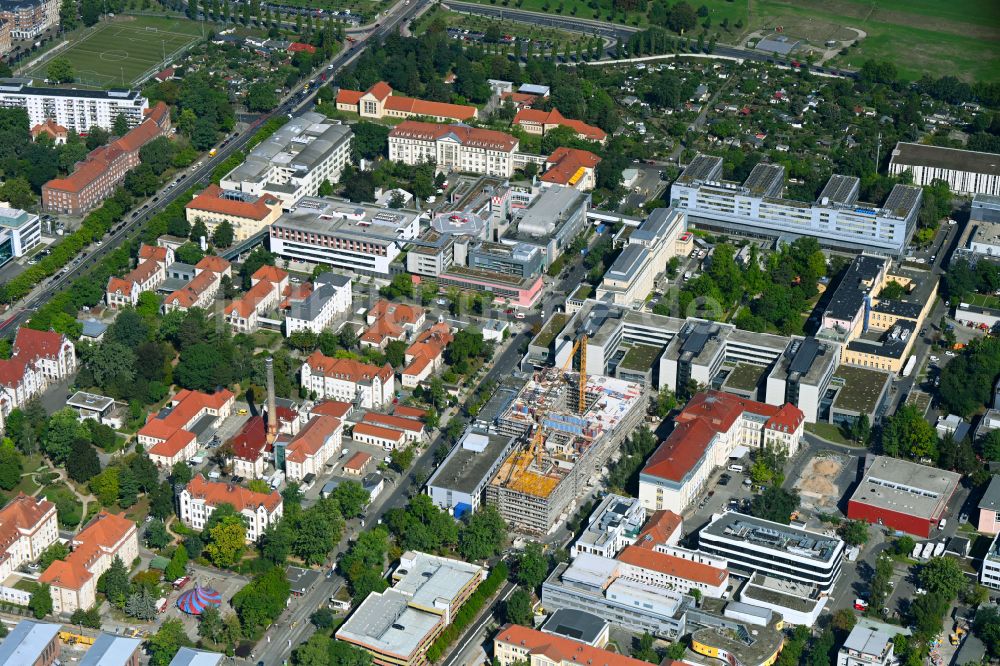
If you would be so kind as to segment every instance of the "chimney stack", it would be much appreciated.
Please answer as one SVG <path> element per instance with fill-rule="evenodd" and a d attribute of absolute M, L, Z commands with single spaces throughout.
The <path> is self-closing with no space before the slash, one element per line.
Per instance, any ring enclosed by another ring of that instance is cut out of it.
<path fill-rule="evenodd" d="M 268 357 L 265 361 L 267 392 L 267 426 L 268 424 L 267 438 L 270 443 L 274 442 L 277 436 L 278 430 L 278 419 L 276 410 L 273 359 L 273 357 Z"/>

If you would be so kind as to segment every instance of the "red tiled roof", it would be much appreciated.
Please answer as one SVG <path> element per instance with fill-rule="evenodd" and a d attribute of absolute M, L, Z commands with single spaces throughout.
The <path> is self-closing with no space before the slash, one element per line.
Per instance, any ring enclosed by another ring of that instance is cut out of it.
<path fill-rule="evenodd" d="M 420 420 L 422 421 L 427 415 L 427 410 L 401 405 L 397 405 L 393 410 L 394 414 L 402 417 Z"/>
<path fill-rule="evenodd" d="M 690 472 L 717 434 L 729 431 L 745 411 L 770 419 L 781 413 L 777 423 L 783 426 L 797 418 L 800 422 L 805 417 L 798 408 L 789 404 L 781 408 L 746 399 L 730 394 L 712 390 L 696 394 L 680 414 L 675 419 L 675 428 L 647 461 L 643 469 L 643 473 L 679 482 Z"/>
<path fill-rule="evenodd" d="M 253 511 L 263 505 L 269 513 L 274 512 L 282 503 L 281 495 L 276 491 L 268 493 L 259 493 L 238 485 L 208 481 L 201 475 L 196 475 L 187 485 L 188 492 L 195 498 L 204 501 L 207 505 L 216 507 L 222 504 L 231 504 L 238 513 L 247 510 Z"/>
<path fill-rule="evenodd" d="M 54 138 L 64 137 L 68 135 L 68 129 L 60 125 L 50 118 L 43 123 L 38 124 L 31 128 L 30 132 L 33 137 L 37 138 L 41 133 L 45 133 Z"/>
<path fill-rule="evenodd" d="M 550 155 L 546 162 L 548 168 L 541 177 L 542 181 L 563 185 L 567 185 L 580 168 L 595 169 L 602 159 L 589 151 L 564 147 L 560 147 Z"/>
<path fill-rule="evenodd" d="M 90 570 L 100 553 L 105 550 L 109 551 L 131 531 L 136 530 L 135 523 L 125 518 L 124 513 L 116 515 L 103 510 L 73 539 L 75 547 L 65 560 L 56 560 L 40 575 L 39 582 L 67 589 L 78 590 L 94 576 Z"/>
<path fill-rule="evenodd" d="M 342 427 L 342 422 L 335 417 L 320 415 L 312 418 L 306 425 L 291 441 L 286 448 L 286 459 L 293 462 L 304 462 L 307 458 L 315 455 L 335 432 Z"/>
<path fill-rule="evenodd" d="M 28 366 L 40 359 L 54 359 L 58 357 L 64 340 L 64 335 L 51 331 L 40 331 L 24 327 L 20 327 L 17 332 L 12 350 L 12 355 L 10 359 L 0 359 L 0 386 L 16 387 L 22 383 Z"/>
<path fill-rule="evenodd" d="M 123 295 L 130 295 L 133 283 L 124 279 L 112 276 L 109 279 L 106 291 L 110 293 L 116 293 L 120 291 Z"/>
<path fill-rule="evenodd" d="M 412 306 L 405 304 L 393 303 L 385 299 L 381 299 L 367 312 L 367 317 L 376 319 L 383 318 L 388 319 L 394 323 L 402 325 L 415 325 L 424 315 L 422 308 Z"/>
<path fill-rule="evenodd" d="M 182 390 L 172 398 L 173 409 L 162 418 L 154 416 L 139 430 L 138 434 L 160 440 L 165 442 L 176 433 L 182 430 L 187 426 L 200 414 L 209 409 L 219 410 L 230 400 L 235 397 L 233 393 L 227 389 L 223 389 L 213 394 L 208 394 L 195 391 Z"/>
<path fill-rule="evenodd" d="M 354 408 L 350 403 L 334 400 L 330 400 L 318 403 L 312 408 L 311 413 L 316 414 L 331 416 L 342 419 L 346 418 Z"/>
<path fill-rule="evenodd" d="M 230 262 L 221 257 L 214 255 L 205 255 L 195 266 L 195 268 L 204 271 L 211 271 L 217 273 L 222 273 L 231 268 Z"/>
<path fill-rule="evenodd" d="M 316 53 L 316 47 L 308 44 L 297 42 L 292 42 L 286 51 L 290 53 L 301 52 Z"/>
<path fill-rule="evenodd" d="M 143 244 L 140 248 L 138 256 L 140 260 L 144 260 L 151 259 L 155 261 L 164 263 L 167 262 L 169 254 L 168 248 L 164 247 Z"/>
<path fill-rule="evenodd" d="M 324 355 L 318 349 L 307 358 L 306 362 L 314 372 L 326 376 L 338 377 L 356 383 L 372 380 L 377 377 L 386 382 L 393 374 L 391 366 L 387 364 L 380 368 L 376 366 L 362 363 L 353 359 L 343 358 L 331 358 Z"/>
<path fill-rule="evenodd" d="M 365 94 L 372 94 L 376 99 L 383 100 L 392 95 L 392 89 L 385 81 L 380 81 L 369 88 Z"/>
<path fill-rule="evenodd" d="M 388 110 L 403 112 L 432 117 L 441 117 L 459 120 L 468 120 L 476 117 L 477 109 L 472 106 L 421 100 L 407 97 L 399 97 L 392 95 L 385 101 L 384 108 Z"/>
<path fill-rule="evenodd" d="M 255 461 L 263 455 L 267 449 L 266 429 L 263 417 L 259 415 L 254 415 L 244 423 L 240 430 L 229 442 L 232 449 L 234 458 L 242 460 Z"/>
<path fill-rule="evenodd" d="M 604 141 L 607 135 L 603 130 L 578 120 L 565 118 L 557 109 L 546 111 L 531 109 L 521 109 L 514 117 L 513 124 L 530 123 L 544 125 L 559 125 L 569 127 L 577 133 L 595 141 Z"/>
<path fill-rule="evenodd" d="M 36 529 L 41 521 L 54 507 L 53 503 L 45 499 L 37 499 L 20 492 L 0 510 L 0 561 L 6 558 L 7 549 L 18 540 L 22 531 L 30 533 Z"/>
<path fill-rule="evenodd" d="M 388 427 L 397 430 L 421 433 L 424 428 L 424 424 L 418 421 L 411 419 L 393 415 L 388 415 L 375 412 L 368 412 L 363 417 L 362 422 Z"/>
<path fill-rule="evenodd" d="M 372 456 L 364 452 L 359 451 L 354 454 L 343 466 L 345 470 L 361 470 L 372 460 Z"/>
<path fill-rule="evenodd" d="M 353 435 L 363 435 L 375 437 L 386 440 L 397 442 L 401 442 L 404 438 L 404 433 L 398 430 L 393 429 L 362 422 L 357 424 L 353 428 Z"/>
<path fill-rule="evenodd" d="M 666 544 L 672 535 L 681 527 L 683 520 L 681 516 L 669 510 L 657 510 L 652 513 L 639 533 L 637 537 L 635 545 L 639 547 L 651 549 L 655 546 L 661 544 Z"/>
<path fill-rule="evenodd" d="M 388 136 L 399 138 L 409 138 L 427 141 L 435 141 L 450 134 L 456 137 L 462 145 L 493 150 L 509 152 L 513 151 L 518 144 L 518 140 L 511 135 L 497 131 L 470 127 L 463 125 L 450 125 L 407 120 L 393 128 Z"/>
<path fill-rule="evenodd" d="M 343 104 L 356 105 L 360 102 L 360 98 L 365 94 L 363 91 L 350 90 L 341 88 L 338 92 L 336 99 L 336 104 Z"/>
<path fill-rule="evenodd" d="M 530 94 L 517 92 L 506 92 L 501 95 L 501 100 L 505 101 L 509 99 L 516 105 L 521 106 L 529 106 L 538 101 L 538 96 Z"/>
<path fill-rule="evenodd" d="M 527 650 L 528 654 L 539 654 L 557 665 L 566 664 L 577 664 L 583 666 L 642 666 L 648 663 L 624 655 L 599 648 L 561 636 L 518 625 L 508 624 L 500 629 L 493 640 Z M 664 666 L 681 663 L 667 660 Z"/>
<path fill-rule="evenodd" d="M 247 201 L 220 196 L 224 191 L 218 185 L 210 184 L 184 207 L 188 209 L 260 221 L 272 213 L 272 208 L 280 202 L 273 194 L 264 193 L 252 201 Z"/>
<path fill-rule="evenodd" d="M 286 271 L 275 266 L 267 265 L 263 265 L 254 272 L 251 277 L 251 281 L 258 280 L 262 280 L 269 281 L 277 285 L 279 283 L 288 279 L 289 275 Z"/>
<path fill-rule="evenodd" d="M 266 279 L 261 279 L 248 290 L 242 297 L 235 300 L 226 307 L 225 314 L 230 314 L 235 311 L 243 318 L 248 318 L 259 306 L 275 289 L 277 284 Z"/>
<path fill-rule="evenodd" d="M 617 559 L 622 562 L 635 566 L 653 570 L 663 574 L 697 582 L 712 586 L 719 586 L 728 578 L 728 572 L 724 569 L 653 550 L 632 545 L 625 548 L 619 555 Z"/>
<path fill-rule="evenodd" d="M 213 286 L 218 277 L 218 273 L 212 270 L 203 270 L 182 288 L 175 291 L 166 297 L 164 303 L 173 305 L 175 304 L 185 308 L 190 308 L 197 302 L 200 296 Z"/>

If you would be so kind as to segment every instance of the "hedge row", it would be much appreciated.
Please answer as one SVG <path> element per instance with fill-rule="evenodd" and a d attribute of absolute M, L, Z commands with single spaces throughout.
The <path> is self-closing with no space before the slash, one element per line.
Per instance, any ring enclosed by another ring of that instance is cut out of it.
<path fill-rule="evenodd" d="M 476 618 L 486 603 L 508 579 L 509 571 L 507 565 L 501 561 L 492 570 L 485 580 L 460 608 L 452 621 L 431 645 L 427 653 L 427 660 L 431 663 L 437 663 L 444 655 L 449 646 L 458 639 L 471 622 Z"/>

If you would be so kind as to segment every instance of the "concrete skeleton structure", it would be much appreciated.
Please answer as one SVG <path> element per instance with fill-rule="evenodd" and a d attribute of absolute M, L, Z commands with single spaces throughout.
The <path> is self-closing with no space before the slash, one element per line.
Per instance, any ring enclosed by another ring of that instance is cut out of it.
<path fill-rule="evenodd" d="M 604 376 L 588 376 L 583 390 L 585 405 L 584 413 L 577 413 L 580 377 L 571 372 L 568 380 L 558 371 L 548 370 L 535 373 L 498 419 L 497 426 L 499 434 L 526 439 L 540 425 L 543 431 L 539 451 L 530 451 L 534 444 L 517 449 L 507 458 L 486 490 L 487 502 L 497 508 L 513 531 L 531 534 L 546 534 L 559 524 L 565 512 L 590 484 L 618 445 L 634 430 L 643 417 L 644 392 L 639 385 Z"/>
<path fill-rule="evenodd" d="M 882 206 L 858 202 L 861 181 L 854 177 L 833 175 L 815 202 L 807 203 L 783 198 L 785 168 L 775 164 L 757 164 L 742 184 L 722 181 L 722 158 L 698 154 L 685 169 L 671 188 L 672 205 L 686 211 L 692 224 L 766 237 L 794 235 L 814 237 L 825 246 L 854 250 L 866 250 L 898 255 L 903 252 L 914 231 L 922 197 L 920 187 L 895 185 Z"/>

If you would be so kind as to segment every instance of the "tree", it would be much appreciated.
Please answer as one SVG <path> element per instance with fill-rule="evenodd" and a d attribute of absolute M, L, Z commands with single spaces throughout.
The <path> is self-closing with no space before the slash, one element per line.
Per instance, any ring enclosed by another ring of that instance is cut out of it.
<path fill-rule="evenodd" d="M 273 621 L 285 608 L 290 594 L 290 585 L 282 568 L 272 567 L 252 580 L 233 597 L 232 604 L 242 623 L 245 632 L 251 633 Z"/>
<path fill-rule="evenodd" d="M 537 589 L 547 577 L 549 570 L 549 558 L 545 555 L 542 545 L 536 542 L 527 543 L 525 548 L 517 558 L 516 573 L 516 579 L 518 583 L 531 590 Z"/>
<path fill-rule="evenodd" d="M 165 481 L 156 486 L 150 491 L 148 491 L 149 501 L 149 513 L 152 517 L 162 521 L 169 517 L 174 511 L 174 491 L 172 486 L 169 482 Z"/>
<path fill-rule="evenodd" d="M 128 120 L 124 114 L 120 113 L 116 115 L 116 116 L 113 122 L 112 132 L 115 136 L 122 137 L 129 131 L 129 125 Z M 140 159 L 142 156 L 142 149 L 140 149 Z"/>
<path fill-rule="evenodd" d="M 157 632 L 148 640 L 147 645 L 149 652 L 151 666 L 169 666 L 169 664 L 181 647 L 192 647 L 193 643 L 184 630 L 183 625 L 179 619 L 170 618 L 164 621 Z"/>
<path fill-rule="evenodd" d="M 911 536 L 904 535 L 895 540 L 893 544 L 893 552 L 897 555 L 903 557 L 909 557 L 912 553 L 916 545 L 915 541 Z"/>
<path fill-rule="evenodd" d="M 522 588 L 517 588 L 511 595 L 504 604 L 503 609 L 503 613 L 504 621 L 529 627 L 532 627 L 532 617 L 533 615 L 531 594 Z"/>
<path fill-rule="evenodd" d="M 332 183 L 328 179 L 324 179 L 320 184 L 317 191 L 318 196 L 322 197 L 326 197 L 331 196 L 334 192 L 334 188 Z"/>
<path fill-rule="evenodd" d="M 464 559 L 468 561 L 484 560 L 500 553 L 505 543 L 508 530 L 507 525 L 495 507 L 487 506 L 472 515 L 468 522 L 461 530 L 459 536 L 459 551 Z"/>
<path fill-rule="evenodd" d="M 654 648 L 654 637 L 648 631 L 643 633 L 636 642 L 636 646 L 632 651 L 632 657 L 636 659 L 652 663 L 659 664 L 661 659 Z"/>
<path fill-rule="evenodd" d="M 151 620 L 156 617 L 157 611 L 155 605 L 155 601 L 146 587 L 140 587 L 128 596 L 123 609 L 126 615 L 137 619 L 146 621 Z"/>
<path fill-rule="evenodd" d="M 791 513 L 796 510 L 799 504 L 799 495 L 794 491 L 787 491 L 777 486 L 766 486 L 764 491 L 753 498 L 751 505 L 751 515 L 763 519 L 786 524 L 790 522 Z"/>
<path fill-rule="evenodd" d="M 66 469 L 69 477 L 79 483 L 85 483 L 101 472 L 100 461 L 95 450 L 88 440 L 81 438 L 77 438 L 72 442 L 70 455 L 66 461 Z"/>
<path fill-rule="evenodd" d="M 163 135 L 154 139 L 140 148 L 140 159 L 142 164 L 148 166 L 155 175 L 160 176 L 169 168 L 173 166 L 174 157 L 176 152 L 175 144 L 168 138 Z M 128 131 L 128 125 L 123 115 L 119 115 L 116 121 L 114 133 L 118 134 L 120 129 L 124 130 L 119 136 Z"/>
<path fill-rule="evenodd" d="M 46 70 L 48 79 L 53 83 L 72 83 L 75 79 L 75 72 L 73 66 L 67 58 L 63 57 L 57 57 L 50 61 Z"/>
<path fill-rule="evenodd" d="M 224 628 L 222 616 L 218 608 L 214 606 L 207 606 L 199 617 L 199 623 L 197 631 L 198 635 L 214 643 L 218 643 Z"/>
<path fill-rule="evenodd" d="M 405 362 L 406 351 L 408 346 L 406 342 L 399 340 L 391 340 L 387 345 L 385 352 L 385 356 L 386 362 L 394 368 L 402 367 Z"/>
<path fill-rule="evenodd" d="M 148 523 L 145 532 L 145 539 L 146 543 L 150 548 L 159 549 L 164 547 L 171 541 L 171 537 L 166 528 L 162 520 L 155 519 Z"/>
<path fill-rule="evenodd" d="M 948 602 L 955 599 L 966 587 L 968 583 L 965 575 L 955 559 L 944 557 L 935 557 L 922 566 L 917 576 L 923 586 L 929 593 L 942 595 Z"/>
<path fill-rule="evenodd" d="M 272 110 L 278 104 L 278 98 L 274 92 L 273 85 L 267 81 L 261 81 L 251 85 L 247 91 L 246 98 L 246 105 L 249 110 L 253 112 L 267 112 Z"/>
<path fill-rule="evenodd" d="M 321 607 L 310 615 L 310 622 L 318 629 L 324 630 L 332 628 L 335 618 L 333 612 L 326 606 Z"/>
<path fill-rule="evenodd" d="M 847 544 L 854 546 L 860 546 L 867 542 L 869 537 L 868 528 L 868 523 L 861 520 L 850 520 L 843 523 L 838 530 L 840 535 Z"/>
<path fill-rule="evenodd" d="M 164 571 L 164 576 L 166 580 L 171 581 L 177 580 L 185 575 L 189 556 L 186 546 L 183 543 L 178 545 Z"/>
<path fill-rule="evenodd" d="M 205 554 L 217 567 L 226 568 L 234 566 L 241 558 L 245 547 L 246 535 L 246 527 L 241 517 L 234 515 L 224 517 L 218 524 L 207 530 L 210 539 L 205 548 Z"/>
<path fill-rule="evenodd" d="M 99 611 L 96 607 L 89 609 L 78 608 L 71 614 L 70 623 L 88 628 L 97 629 L 101 629 L 101 616 Z"/>
<path fill-rule="evenodd" d="M 339 507 L 343 517 L 347 518 L 351 518 L 360 516 L 364 508 L 370 501 L 370 496 L 360 483 L 353 481 L 347 481 L 340 484 L 334 491 L 332 497 Z"/>
<path fill-rule="evenodd" d="M 60 4 L 59 13 L 59 20 L 61 29 L 65 31 L 73 31 L 79 24 L 79 20 L 77 2 L 74 0 L 62 0 Z"/>
<path fill-rule="evenodd" d="M 39 565 L 42 571 L 46 570 L 55 560 L 64 560 L 69 554 L 69 549 L 67 545 L 61 542 L 57 541 L 43 551 L 39 559 Z"/>
<path fill-rule="evenodd" d="M 190 466 L 186 462 L 180 461 L 175 463 L 171 469 L 170 478 L 174 484 L 186 485 L 193 477 L 193 472 Z"/>
<path fill-rule="evenodd" d="M 404 473 L 408 470 L 414 459 L 414 452 L 411 446 L 394 449 L 390 454 L 390 466 L 396 471 L 400 473 Z"/>
<path fill-rule="evenodd" d="M 36 619 L 41 619 L 53 612 L 53 604 L 51 596 L 51 586 L 47 583 L 39 583 L 30 595 L 29 606 L 33 614 Z"/>
<path fill-rule="evenodd" d="M 0 488 L 9 491 L 16 487 L 20 481 L 23 467 L 23 456 L 17 449 L 11 439 L 5 438 L 0 443 Z"/>
<path fill-rule="evenodd" d="M 0 197 L 17 208 L 26 209 L 34 206 L 36 198 L 31 185 L 26 178 L 18 176 L 6 180 L 0 188 Z"/>
<path fill-rule="evenodd" d="M 857 615 L 849 608 L 842 608 L 835 612 L 831 620 L 831 627 L 844 635 L 849 634 L 857 622 Z"/>
<path fill-rule="evenodd" d="M 131 585 L 128 576 L 128 571 L 120 557 L 116 554 L 110 566 L 99 578 L 97 584 L 97 590 L 103 593 L 110 603 L 121 608 L 124 604 L 131 589 Z"/>
<path fill-rule="evenodd" d="M 904 405 L 898 409 L 896 413 L 889 418 L 881 433 L 881 447 L 884 454 L 895 457 L 909 456 L 914 458 L 927 457 L 936 457 L 937 447 L 937 436 L 933 427 L 924 419 L 923 415 L 917 407 L 912 405 Z"/>
<path fill-rule="evenodd" d="M 76 413 L 72 409 L 66 408 L 53 414 L 50 418 L 42 442 L 44 452 L 57 464 L 64 464 L 72 451 L 73 443 L 77 438 L 87 439 L 87 433 L 77 419 Z"/>
<path fill-rule="evenodd" d="M 697 17 L 694 10 L 688 3 L 681 1 L 672 7 L 667 17 L 667 27 L 680 34 L 694 27 L 697 23 Z"/>
<path fill-rule="evenodd" d="M 103 506 L 112 506 L 118 499 L 120 491 L 120 480 L 119 469 L 116 467 L 108 467 L 90 480 L 88 486 L 90 490 L 98 499 Z"/>
<path fill-rule="evenodd" d="M 830 655 L 834 648 L 836 643 L 836 639 L 832 630 L 828 626 L 813 643 L 810 648 L 805 663 L 811 666 L 829 666 L 831 662 Z"/>
<path fill-rule="evenodd" d="M 1000 610 L 994 605 L 988 605 L 978 609 L 976 613 L 972 628 L 974 633 L 984 642 L 991 657 L 995 658 L 1000 657 Z"/>
<path fill-rule="evenodd" d="M 313 507 L 303 512 L 297 523 L 292 542 L 292 552 L 310 565 L 319 564 L 323 562 L 339 540 L 343 522 L 336 510 L 325 505 L 321 507 Z"/>
<path fill-rule="evenodd" d="M 234 230 L 232 225 L 228 220 L 224 220 L 217 225 L 212 234 L 212 242 L 216 247 L 227 248 L 233 244 L 234 238 Z"/>

